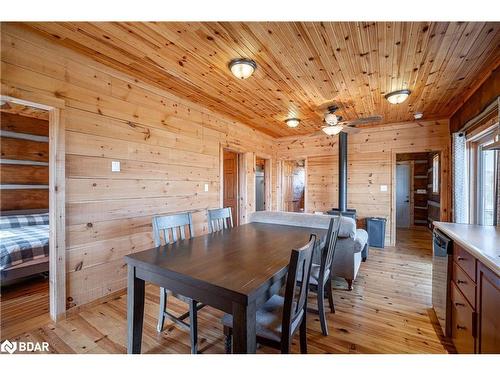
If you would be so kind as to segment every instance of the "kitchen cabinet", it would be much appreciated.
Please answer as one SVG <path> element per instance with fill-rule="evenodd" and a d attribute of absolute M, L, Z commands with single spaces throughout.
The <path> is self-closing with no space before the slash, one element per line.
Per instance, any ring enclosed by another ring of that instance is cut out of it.
<path fill-rule="evenodd" d="M 469 353 L 500 353 L 500 278 L 490 269 L 463 247 L 455 242 L 453 246 L 453 259 L 451 283 L 451 336 L 458 353 L 464 354 Z"/>
<path fill-rule="evenodd" d="M 477 353 L 500 353 L 500 278 L 488 268 L 480 263 L 478 263 L 477 272 L 478 281 L 477 286 L 477 344 Z"/>

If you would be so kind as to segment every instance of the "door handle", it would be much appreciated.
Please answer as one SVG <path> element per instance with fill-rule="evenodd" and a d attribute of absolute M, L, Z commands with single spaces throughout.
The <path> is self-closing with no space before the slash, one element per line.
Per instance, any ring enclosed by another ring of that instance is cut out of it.
<path fill-rule="evenodd" d="M 409 203 L 409 200 L 405 200 L 406 203 Z"/>

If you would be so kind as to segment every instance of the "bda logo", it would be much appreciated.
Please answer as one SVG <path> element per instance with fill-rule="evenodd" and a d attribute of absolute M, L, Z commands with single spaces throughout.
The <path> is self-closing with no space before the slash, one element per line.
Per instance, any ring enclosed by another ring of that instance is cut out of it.
<path fill-rule="evenodd" d="M 17 342 L 10 342 L 9 340 L 5 340 L 0 346 L 0 351 L 3 352 L 7 352 L 11 354 L 12 354 L 16 351 L 17 347 Z"/>

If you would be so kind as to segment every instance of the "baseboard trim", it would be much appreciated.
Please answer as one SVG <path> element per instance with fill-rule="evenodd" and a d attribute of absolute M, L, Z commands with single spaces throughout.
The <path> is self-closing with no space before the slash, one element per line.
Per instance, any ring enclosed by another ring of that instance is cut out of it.
<path fill-rule="evenodd" d="M 78 314 L 84 310 L 94 307 L 98 305 L 116 298 L 124 294 L 128 291 L 126 287 L 121 289 L 94 300 L 81 305 L 74 306 L 66 311 L 66 318 L 73 316 Z"/>

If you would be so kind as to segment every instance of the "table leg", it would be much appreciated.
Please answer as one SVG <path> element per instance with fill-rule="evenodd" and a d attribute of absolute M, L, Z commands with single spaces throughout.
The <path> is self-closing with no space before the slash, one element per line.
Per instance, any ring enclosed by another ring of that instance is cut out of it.
<path fill-rule="evenodd" d="M 128 354 L 141 354 L 141 348 L 143 324 L 145 296 L 145 284 L 144 280 L 138 279 L 136 276 L 136 269 L 134 266 L 128 265 L 128 278 L 127 301 L 128 340 L 127 349 Z"/>
<path fill-rule="evenodd" d="M 232 313 L 233 319 L 233 353 L 238 354 L 244 354 L 246 353 L 251 354 L 256 352 L 256 308 L 255 303 L 248 305 L 242 305 L 233 303 Z"/>

